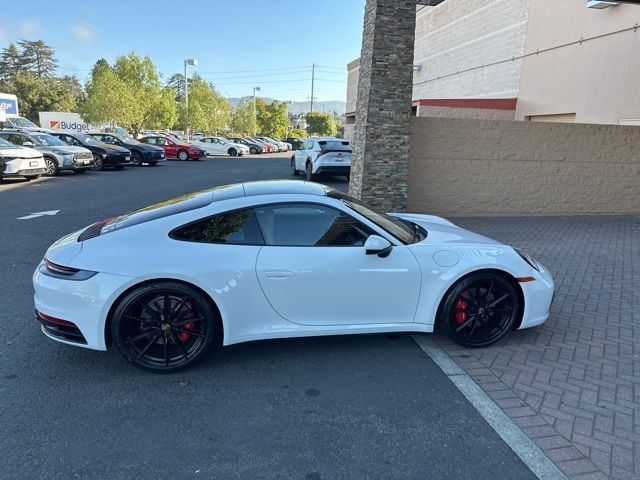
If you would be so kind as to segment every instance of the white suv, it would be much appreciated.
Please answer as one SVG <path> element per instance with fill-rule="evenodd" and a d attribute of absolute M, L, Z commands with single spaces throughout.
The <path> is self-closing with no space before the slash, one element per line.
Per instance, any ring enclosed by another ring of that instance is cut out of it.
<path fill-rule="evenodd" d="M 46 165 L 44 161 L 42 153 L 31 148 L 16 146 L 0 138 L 0 179 L 14 177 L 23 177 L 29 180 L 36 179 L 45 173 Z"/>
<path fill-rule="evenodd" d="M 313 180 L 315 176 L 324 173 L 334 175 L 344 175 L 349 181 L 351 168 L 352 154 L 352 148 L 347 140 L 330 137 L 325 138 L 309 138 L 299 151 L 298 149 L 291 158 L 291 171 L 292 175 L 297 176 L 300 172 L 304 172 L 307 180 Z"/>

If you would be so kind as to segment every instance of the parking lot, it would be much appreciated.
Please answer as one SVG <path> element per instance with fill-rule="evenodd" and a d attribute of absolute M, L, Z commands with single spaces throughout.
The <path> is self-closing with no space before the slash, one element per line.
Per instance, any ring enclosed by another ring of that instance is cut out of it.
<path fill-rule="evenodd" d="M 8 182 L 0 186 L 0 221 L 3 244 L 0 266 L 4 303 L 0 315 L 4 333 L 0 347 L 0 456 L 0 478 L 169 478 L 289 478 L 312 479 L 347 478 L 535 478 L 528 469 L 409 335 L 352 336 L 285 340 L 240 344 L 210 355 L 201 365 L 179 375 L 155 375 L 142 372 L 125 363 L 116 351 L 96 352 L 60 345 L 45 338 L 33 317 L 31 274 L 48 246 L 61 236 L 97 220 L 168 198 L 214 185 L 257 179 L 289 178 L 289 157 L 269 155 L 243 158 L 211 158 L 197 162 L 166 162 L 158 166 L 60 176 L 31 182 Z M 343 178 L 328 178 L 324 182 L 346 191 L 347 185 Z M 56 214 L 18 220 L 31 214 L 58 210 Z M 480 475 L 478 465 L 492 466 Z"/>

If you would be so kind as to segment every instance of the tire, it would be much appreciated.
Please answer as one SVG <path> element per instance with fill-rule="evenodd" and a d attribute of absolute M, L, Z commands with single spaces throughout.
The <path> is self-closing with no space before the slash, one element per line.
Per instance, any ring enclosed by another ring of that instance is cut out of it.
<path fill-rule="evenodd" d="M 307 161 L 305 168 L 305 179 L 308 181 L 313 181 L 315 177 L 313 173 L 313 169 L 312 165 L 310 161 Z"/>
<path fill-rule="evenodd" d="M 143 164 L 143 159 L 142 155 L 138 152 L 136 151 L 132 151 L 132 160 L 133 166 L 137 167 L 141 167 Z"/>
<path fill-rule="evenodd" d="M 124 168 L 124 166 L 122 165 L 117 165 L 113 167 L 115 171 L 116 170 L 123 170 Z"/>
<path fill-rule="evenodd" d="M 86 173 L 87 169 L 73 169 L 74 173 L 77 174 L 82 174 Z"/>
<path fill-rule="evenodd" d="M 237 156 L 238 154 L 237 150 L 235 148 L 231 148 L 228 150 L 228 154 L 233 157 Z"/>
<path fill-rule="evenodd" d="M 291 161 L 291 174 L 294 176 L 299 176 L 299 172 L 296 167 L 295 158 L 292 158 Z"/>
<path fill-rule="evenodd" d="M 34 180 L 40 178 L 41 176 L 41 174 L 37 174 L 39 175 L 25 175 L 24 178 L 28 181 Z"/>
<path fill-rule="evenodd" d="M 512 280 L 501 274 L 492 272 L 479 272 L 470 274 L 457 282 L 449 291 L 442 302 L 439 317 L 439 324 L 453 341 L 467 348 L 482 348 L 496 343 L 509 332 L 522 313 L 522 309 L 520 293 Z"/>
<path fill-rule="evenodd" d="M 59 169 L 57 161 L 53 158 L 49 157 L 44 157 L 46 173 L 44 174 L 47 176 L 57 176 L 59 173 Z"/>
<path fill-rule="evenodd" d="M 255 155 L 258 154 L 258 151 L 256 147 L 250 147 L 250 153 L 251 155 Z"/>
<path fill-rule="evenodd" d="M 170 373 L 190 368 L 204 357 L 211 346 L 216 334 L 217 314 L 209 299 L 200 292 L 189 286 L 176 282 L 163 281 L 144 285 L 130 292 L 118 304 L 111 318 L 111 335 L 119 351 L 124 358 L 135 366 L 144 370 L 159 373 Z M 165 308 L 169 313 L 164 313 Z"/>
<path fill-rule="evenodd" d="M 183 150 L 180 150 L 177 155 L 177 158 L 182 161 L 186 161 L 189 160 L 189 156 L 187 151 Z"/>
<path fill-rule="evenodd" d="M 101 171 L 104 170 L 104 163 L 102 157 L 99 155 L 94 153 L 93 155 L 94 159 L 94 165 L 93 170 L 97 171 Z"/>
<path fill-rule="evenodd" d="M 157 163 L 159 162 L 153 161 L 149 162 L 148 161 L 148 165 L 151 167 L 153 167 L 157 166 Z"/>

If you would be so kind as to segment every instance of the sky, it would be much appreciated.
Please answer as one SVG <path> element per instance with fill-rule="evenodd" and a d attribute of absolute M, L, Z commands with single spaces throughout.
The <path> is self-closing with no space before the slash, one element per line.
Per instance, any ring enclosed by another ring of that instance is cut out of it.
<path fill-rule="evenodd" d="M 261 96 L 283 100 L 308 101 L 311 95 L 311 64 L 318 64 L 315 98 L 318 102 L 338 100 L 344 101 L 346 96 L 347 63 L 358 57 L 360 53 L 365 0 L 185 0 L 181 2 L 165 0 L 0 0 L 0 49 L 19 39 L 42 39 L 55 49 L 59 64 L 59 74 L 74 74 L 85 82 L 94 63 L 102 57 L 111 62 L 119 55 L 133 51 L 150 56 L 165 80 L 173 73 L 183 73 L 183 59 L 196 57 L 199 66 L 188 68 L 214 84 L 220 93 L 227 97 L 251 96 L 254 87 L 261 87 Z"/>

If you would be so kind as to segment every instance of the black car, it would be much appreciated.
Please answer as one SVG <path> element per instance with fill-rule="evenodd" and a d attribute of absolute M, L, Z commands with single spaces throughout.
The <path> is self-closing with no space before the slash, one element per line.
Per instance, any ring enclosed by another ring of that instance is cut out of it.
<path fill-rule="evenodd" d="M 118 146 L 105 144 L 89 135 L 82 133 L 56 132 L 51 134 L 69 145 L 80 146 L 89 149 L 93 154 L 95 166 L 94 170 L 102 170 L 106 167 L 112 167 L 117 170 L 121 170 L 128 165 L 132 165 L 131 153 L 128 149 Z"/>
<path fill-rule="evenodd" d="M 239 137 L 225 137 L 232 142 L 240 144 L 245 145 L 249 148 L 251 154 L 260 154 L 264 153 L 264 146 L 250 139 Z"/>
<path fill-rule="evenodd" d="M 158 162 L 165 161 L 165 153 L 162 148 L 151 145 L 144 144 L 130 137 L 125 138 L 118 135 L 107 133 L 89 133 L 92 137 L 106 144 L 113 146 L 119 146 L 127 149 L 131 152 L 133 165 L 141 167 L 144 162 L 151 166 L 155 166 Z"/>
<path fill-rule="evenodd" d="M 292 146 L 292 150 L 301 150 L 303 145 L 306 143 L 306 139 L 304 138 L 291 137 L 286 139 L 286 142 L 291 144 Z"/>

